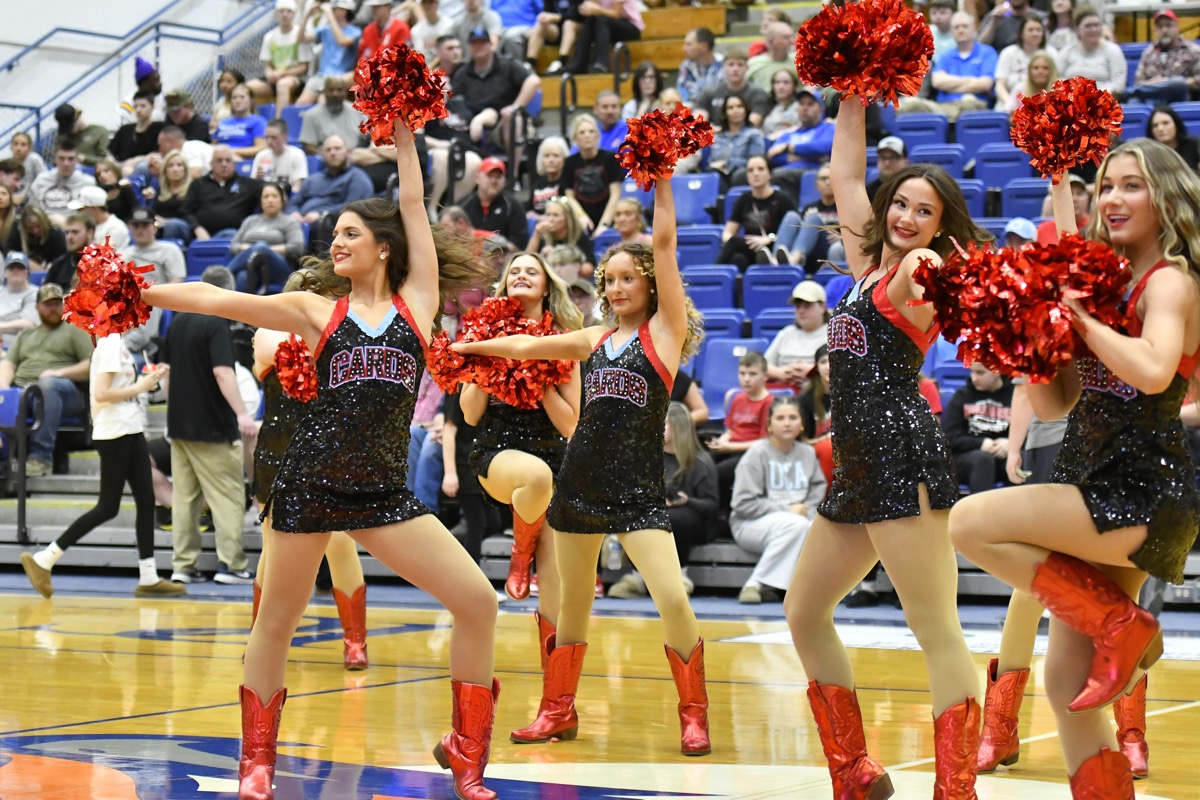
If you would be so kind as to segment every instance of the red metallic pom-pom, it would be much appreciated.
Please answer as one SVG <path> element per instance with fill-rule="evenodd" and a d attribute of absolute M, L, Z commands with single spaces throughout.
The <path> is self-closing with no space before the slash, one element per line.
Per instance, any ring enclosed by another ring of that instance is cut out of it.
<path fill-rule="evenodd" d="M 657 109 L 628 121 L 629 133 L 619 149 L 618 161 L 643 190 L 647 190 L 662 176 L 672 171 L 679 160 L 687 157 L 712 144 L 714 137 L 711 124 L 705 119 L 695 116 L 687 106 L 679 102 L 673 112 L 667 114 Z"/>
<path fill-rule="evenodd" d="M 107 236 L 104 245 L 90 245 L 84 248 L 77 269 L 78 281 L 76 286 L 66 297 L 64 303 L 64 319 L 90 334 L 94 341 L 113 333 L 124 333 L 146 323 L 150 315 L 150 307 L 142 300 L 141 291 L 149 285 L 142 276 L 155 268 L 151 265 L 139 266 L 125 260 L 109 245 Z"/>
<path fill-rule="evenodd" d="M 1051 89 L 1023 99 L 1012 118 L 1011 138 L 1015 145 L 1031 156 L 1030 163 L 1046 177 L 1052 177 L 1057 184 L 1059 176 L 1070 168 L 1089 162 L 1100 163 L 1109 150 L 1111 137 L 1122 131 L 1123 111 L 1111 93 L 1100 89 L 1093 80 L 1081 77 L 1073 78 L 1057 81 Z"/>
<path fill-rule="evenodd" d="M 306 403 L 316 399 L 318 392 L 318 378 L 313 357 L 304 340 L 293 334 L 288 339 L 279 343 L 275 352 L 274 363 L 276 373 L 284 392 L 296 400 Z"/>
<path fill-rule="evenodd" d="M 1107 246 L 1069 233 L 1052 245 L 1032 245 L 1019 249 L 972 249 L 951 255 L 940 268 L 929 259 L 921 259 L 913 278 L 925 288 L 922 302 L 932 302 L 945 339 L 958 343 L 958 358 L 966 365 L 978 361 L 990 370 L 1011 376 L 1026 375 L 1036 382 L 1050 379 L 1082 346 L 1072 328 L 1072 312 L 1063 300 L 1076 299 L 1086 312 L 1105 324 L 1120 328 L 1124 319 L 1121 312 L 1124 288 L 1129 278 L 1128 265 Z"/>
<path fill-rule="evenodd" d="M 355 98 L 353 106 L 367 116 L 359 129 L 369 136 L 377 146 L 394 145 L 393 120 L 399 119 L 412 131 L 418 130 L 431 120 L 445 118 L 448 114 L 444 97 L 445 71 L 441 69 L 432 72 L 427 68 L 423 54 L 403 44 L 381 48 L 368 59 L 359 61 L 355 71 L 356 81 L 353 87 Z"/>
<path fill-rule="evenodd" d="M 798 76 L 804 83 L 832 87 L 845 97 L 858 96 L 865 105 L 875 100 L 898 105 L 900 95 L 916 96 L 920 89 L 934 52 L 932 33 L 923 16 L 911 10 L 900 0 L 862 0 L 862 2 L 826 5 L 815 15 L 802 24 L 796 36 L 795 61 Z"/>
<path fill-rule="evenodd" d="M 558 360 L 519 360 L 477 355 L 463 355 L 452 350 L 448 336 L 442 331 L 432 342 L 427 353 L 427 366 L 436 384 L 446 392 L 456 392 L 461 383 L 471 383 L 505 403 L 519 408 L 533 409 L 539 406 L 547 389 L 570 380 L 574 362 Z M 463 315 L 459 341 L 473 342 L 520 334 L 543 336 L 556 334 L 552 316 L 547 312 L 540 321 L 523 317 L 523 307 L 518 299 L 507 297 L 492 297 Z"/>

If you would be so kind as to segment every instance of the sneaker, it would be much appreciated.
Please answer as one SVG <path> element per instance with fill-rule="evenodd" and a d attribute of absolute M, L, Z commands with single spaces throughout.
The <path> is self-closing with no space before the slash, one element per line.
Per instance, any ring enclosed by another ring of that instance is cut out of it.
<path fill-rule="evenodd" d="M 648 592 L 644 581 L 637 572 L 632 572 L 623 576 L 608 589 L 608 598 L 630 599 L 647 596 Z"/>
<path fill-rule="evenodd" d="M 778 603 L 783 601 L 783 593 L 773 587 L 765 586 L 761 586 L 758 591 L 763 603 Z"/>
<path fill-rule="evenodd" d="M 171 508 L 160 505 L 156 505 L 155 510 L 155 525 L 159 530 L 168 531 L 173 531 L 173 513 Z"/>
<path fill-rule="evenodd" d="M 545 74 L 548 75 L 556 75 L 563 72 L 564 66 L 561 59 L 555 59 L 548 67 Z"/>
<path fill-rule="evenodd" d="M 188 584 L 208 582 L 209 578 L 194 567 L 185 569 L 173 571 L 170 580 L 176 583 Z"/>
<path fill-rule="evenodd" d="M 756 253 L 756 263 L 762 265 L 778 265 L 778 262 L 774 253 L 765 247 L 759 249 Z"/>
<path fill-rule="evenodd" d="M 23 552 L 20 558 L 22 566 L 32 586 L 45 598 L 50 598 L 53 593 L 51 578 L 51 572 L 38 565 L 31 553 Z"/>
<path fill-rule="evenodd" d="M 230 570 L 225 564 L 220 564 L 217 572 L 213 580 L 218 583 L 232 585 L 243 585 L 254 584 L 255 574 L 247 570 Z"/>
<path fill-rule="evenodd" d="M 745 585 L 739 593 L 738 600 L 739 604 L 761 604 L 763 600 L 759 587 L 752 585 Z"/>
<path fill-rule="evenodd" d="M 776 247 L 775 254 L 775 263 L 778 265 L 794 265 L 791 252 L 786 246 L 780 245 Z"/>
<path fill-rule="evenodd" d="M 879 603 L 879 597 L 872 582 L 863 582 L 845 598 L 844 603 L 846 607 L 853 608 L 876 607 Z"/>
<path fill-rule="evenodd" d="M 539 593 L 538 578 L 537 573 L 532 573 L 530 581 L 529 597 L 538 597 Z"/>
<path fill-rule="evenodd" d="M 160 596 L 176 596 L 186 594 L 186 588 L 180 583 L 160 579 L 159 581 L 153 584 L 138 584 L 134 590 L 134 594 L 139 597 Z"/>
<path fill-rule="evenodd" d="M 200 515 L 198 523 L 199 530 L 203 532 L 213 532 L 215 529 L 211 513 L 209 511 L 205 511 Z"/>
<path fill-rule="evenodd" d="M 595 598 L 600 599 L 604 597 L 604 586 L 601 579 L 598 575 L 596 579 L 595 590 Z"/>
<path fill-rule="evenodd" d="M 31 457 L 26 460 L 25 469 L 25 473 L 26 477 L 39 477 L 48 475 L 52 473 L 52 465 L 39 459 Z"/>

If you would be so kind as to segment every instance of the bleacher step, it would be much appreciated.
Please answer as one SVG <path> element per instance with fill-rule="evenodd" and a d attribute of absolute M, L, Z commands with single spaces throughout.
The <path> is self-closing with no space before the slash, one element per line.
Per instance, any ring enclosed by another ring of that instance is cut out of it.
<path fill-rule="evenodd" d="M 57 527 L 60 531 L 86 511 L 95 505 L 95 491 L 91 496 L 63 494 L 41 494 L 29 497 L 26 501 L 26 523 L 28 527 L 43 526 Z M 132 528 L 135 523 L 135 508 L 132 498 L 127 495 L 122 500 L 117 516 L 109 524 Z M 6 498 L 0 501 L 0 531 L 9 526 L 15 526 L 17 517 L 17 502 L 15 498 Z M 4 536 L 0 532 L 0 540 Z"/>

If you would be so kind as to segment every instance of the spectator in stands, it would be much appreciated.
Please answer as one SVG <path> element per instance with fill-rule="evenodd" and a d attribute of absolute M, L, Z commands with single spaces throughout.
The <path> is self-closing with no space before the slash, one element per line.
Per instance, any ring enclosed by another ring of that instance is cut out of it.
<path fill-rule="evenodd" d="M 209 129 L 210 137 L 217 129 L 221 121 L 232 114 L 231 94 L 234 88 L 245 83 L 245 77 L 240 70 L 233 68 L 227 68 L 220 73 L 217 85 L 219 94 L 214 108 L 209 120 Z"/>
<path fill-rule="evenodd" d="M 154 285 L 183 282 L 186 276 L 186 267 L 184 254 L 178 245 L 171 241 L 157 239 L 158 230 L 153 213 L 144 208 L 136 208 L 128 222 L 133 243 L 121 251 L 121 257 L 138 265 L 150 265 L 154 269 L 144 276 L 148 282 Z M 146 330 L 134 338 L 135 332 L 126 333 L 126 343 L 133 352 L 140 352 L 149 345 L 149 337 L 157 334 L 161 326 L 161 309 L 152 306 L 149 321 L 142 327 Z"/>
<path fill-rule="evenodd" d="M 653 62 L 648 60 L 640 63 L 633 73 L 633 86 L 634 96 L 624 104 L 620 112 L 623 119 L 627 119 L 640 117 L 656 107 L 663 85 L 662 74 Z"/>
<path fill-rule="evenodd" d="M 932 71 L 931 84 L 936 93 L 934 101 L 911 97 L 902 98 L 898 113 L 940 113 L 953 123 L 963 111 L 991 108 L 992 102 L 998 56 L 994 48 L 977 40 L 977 28 L 975 18 L 965 12 L 957 12 L 952 16 L 951 29 L 957 47 L 936 60 Z"/>
<path fill-rule="evenodd" d="M 827 483 L 831 484 L 833 480 L 833 463 L 831 429 L 831 398 L 829 388 L 829 358 L 827 345 L 822 345 L 816 352 L 817 363 L 816 368 L 810 375 L 809 383 L 800 396 L 800 406 L 804 441 L 813 446 Z"/>
<path fill-rule="evenodd" d="M 1176 151 L 1194 171 L 1200 166 L 1200 148 L 1196 139 L 1189 134 L 1185 122 L 1174 109 L 1166 105 L 1161 105 L 1154 109 L 1147 123 L 1145 136 L 1154 139 Z"/>
<path fill-rule="evenodd" d="M 194 239 L 205 240 L 212 238 L 231 238 L 241 224 L 257 207 L 260 184 L 251 178 L 237 175 L 234 166 L 235 159 L 232 149 L 224 145 L 216 145 L 214 150 L 209 174 L 192 181 L 181 208 L 181 217 L 191 230 Z"/>
<path fill-rule="evenodd" d="M 599 144 L 600 149 L 616 153 L 628 134 L 628 127 L 627 122 L 622 113 L 622 107 L 619 95 L 613 90 L 603 90 L 597 93 L 592 112 L 600 135 Z"/>
<path fill-rule="evenodd" d="M 368 59 L 381 49 L 403 43 L 409 44 L 411 33 L 410 27 L 404 19 L 392 16 L 392 0 L 367 0 L 366 4 L 371 9 L 371 23 L 363 28 L 358 47 L 358 60 Z"/>
<path fill-rule="evenodd" d="M 763 39 L 751 42 L 747 49 L 747 56 L 753 57 L 767 52 L 768 48 L 766 37 L 772 24 L 780 22 L 787 24 L 789 28 L 794 30 L 796 26 L 788 14 L 777 6 L 768 5 L 763 11 L 760 23 L 759 32 Z"/>
<path fill-rule="evenodd" d="M 83 116 L 82 111 L 68 104 L 62 104 L 55 110 L 55 117 L 58 127 L 56 142 L 56 150 L 63 149 L 74 151 L 79 161 L 89 166 L 100 160 L 108 158 L 109 131 L 103 126 L 88 123 Z"/>
<path fill-rule="evenodd" d="M 473 236 L 477 238 L 486 238 L 490 232 L 477 229 L 473 224 L 471 219 L 461 207 L 456 205 L 452 205 L 443 208 L 438 218 L 439 223 L 455 230 L 465 236 Z"/>
<path fill-rule="evenodd" d="M 768 363 L 767 375 L 770 380 L 799 388 L 803 386 L 816 362 L 816 351 L 823 345 L 827 345 L 826 323 L 828 319 L 827 298 L 824 288 L 816 281 L 804 280 L 797 284 L 792 293 L 796 323 L 779 331 L 764 354 Z"/>
<path fill-rule="evenodd" d="M 3 248 L 6 252 L 20 251 L 27 257 L 32 269 L 42 270 L 57 258 L 66 253 L 67 247 L 64 231 L 52 221 L 43 209 L 35 205 L 27 204 L 21 211 L 16 223 L 12 228 Z"/>
<path fill-rule="evenodd" d="M 79 153 L 68 144 L 60 144 L 55 155 L 55 170 L 42 173 L 30 186 L 28 194 L 28 203 L 41 207 L 51 217 L 64 217 L 69 211 L 69 204 L 78 199 L 83 188 L 96 186 L 93 177 L 77 169 Z"/>
<path fill-rule="evenodd" d="M 1016 250 L 1036 241 L 1037 237 L 1037 228 L 1031 220 L 1023 217 L 1013 217 L 1007 223 L 1003 232 L 1003 246 Z"/>
<path fill-rule="evenodd" d="M 577 75 L 609 72 L 612 47 L 615 42 L 635 41 L 640 39 L 644 24 L 637 0 L 583 0 L 577 9 L 583 20 L 578 23 L 577 37 L 566 67 L 567 71 Z"/>
<path fill-rule="evenodd" d="M 637 243 L 648 246 L 652 243 L 652 238 L 648 231 L 642 205 L 639 200 L 631 197 L 625 197 L 618 200 L 614 218 L 613 228 L 620 236 L 619 244 Z"/>
<path fill-rule="evenodd" d="M 788 212 L 796 212 L 795 203 L 786 195 L 771 185 L 771 172 L 766 156 L 760 153 L 749 157 L 744 174 L 751 190 L 738 196 L 734 203 L 722 234 L 723 245 L 716 262 L 723 264 L 733 264 L 743 271 L 753 262 L 768 263 L 772 258 L 780 227 Z M 734 97 L 727 108 L 738 102 Z"/>
<path fill-rule="evenodd" d="M 565 139 L 557 136 L 547 136 L 539 145 L 535 160 L 535 175 L 532 182 L 529 211 L 534 216 L 544 213 L 547 201 L 563 193 L 562 181 L 563 167 L 569 152 L 569 147 Z"/>
<path fill-rule="evenodd" d="M 301 148 L 288 144 L 288 132 L 287 123 L 281 119 L 274 119 L 267 124 L 265 130 L 266 146 L 255 155 L 251 170 L 251 176 L 258 180 L 282 183 L 288 186 L 291 192 L 297 192 L 308 175 L 308 158 Z"/>
<path fill-rule="evenodd" d="M 582 327 L 589 327 L 593 325 L 602 324 L 602 320 L 596 313 L 595 303 L 596 293 L 595 285 L 591 280 L 583 278 L 576 278 L 569 283 L 571 300 L 581 312 L 583 319 Z M 557 262 L 552 264 L 548 260 L 548 265 L 560 272 L 558 263 L 560 259 L 554 257 L 572 249 L 567 247 L 557 248 L 551 254 L 551 260 Z M 578 255 L 572 253 L 573 257 Z"/>
<path fill-rule="evenodd" d="M 700 27 L 691 30 L 685 35 L 683 43 L 684 59 L 678 70 L 676 86 L 683 99 L 692 101 L 693 108 L 697 99 L 705 92 L 716 87 L 722 80 L 724 56 L 715 52 L 715 38 L 710 28 Z"/>
<path fill-rule="evenodd" d="M 682 99 L 677 89 L 669 86 L 664 88 L 660 95 L 657 108 L 664 113 L 672 113 Z M 701 151 L 680 159 L 676 164 L 674 170 L 675 175 L 698 172 L 703 155 Z"/>
<path fill-rule="evenodd" d="M 463 14 L 456 18 L 454 32 L 460 41 L 470 42 L 470 37 L 473 31 L 481 28 L 485 30 L 493 46 L 493 51 L 500 46 L 501 36 L 504 26 L 498 14 L 486 6 L 483 0 L 465 0 Z"/>
<path fill-rule="evenodd" d="M 793 197 L 799 197 L 801 180 L 804 173 L 817 168 L 823 163 L 829 160 L 832 149 L 834 129 L 833 122 L 825 118 L 823 100 L 819 89 L 802 85 L 797 91 L 797 112 L 800 124 L 798 128 L 782 136 L 781 141 L 784 145 L 783 154 L 786 158 L 785 165 L 775 172 L 775 181 Z"/>
<path fill-rule="evenodd" d="M 798 212 L 792 210 L 785 215 L 776 238 L 775 263 L 787 265 L 802 266 L 808 274 L 816 273 L 825 261 L 845 263 L 845 251 L 838 226 L 839 218 L 833 195 L 829 163 L 824 163 L 817 169 L 816 186 L 819 197 Z"/>
<path fill-rule="evenodd" d="M 740 591 L 738 601 L 746 605 L 780 601 L 789 584 L 807 534 L 826 489 L 826 481 L 813 448 L 799 439 L 803 431 L 798 397 L 776 397 L 770 405 L 768 439 L 753 444 L 738 464 L 733 492 L 730 521 L 734 539 L 741 548 L 760 555 L 753 572 Z"/>
<path fill-rule="evenodd" d="M 995 72 L 995 84 L 996 106 L 998 110 L 1009 109 L 1012 105 L 1013 95 L 1021 89 L 1028 77 L 1028 68 L 1033 55 L 1043 51 L 1047 52 L 1053 57 L 1057 57 L 1057 53 L 1048 48 L 1044 21 L 1039 17 L 1031 14 L 1025 17 L 1020 29 L 1019 40 L 1000 51 Z"/>
<path fill-rule="evenodd" d="M 943 412 L 941 422 L 953 454 L 959 482 L 967 485 L 970 492 L 975 493 L 994 488 L 997 482 L 1007 483 L 1006 463 L 1008 455 L 1008 432 L 1013 389 L 1009 379 L 984 367 L 980 362 L 974 362 L 970 368 L 970 378 L 966 385 L 955 391 Z"/>
<path fill-rule="evenodd" d="M 907 148 L 903 140 L 896 136 L 887 136 L 878 143 L 876 154 L 876 164 L 878 171 L 878 176 L 866 185 L 868 197 L 873 201 L 875 195 L 884 182 L 908 166 Z"/>
<path fill-rule="evenodd" d="M 750 157 L 761 155 L 765 157 L 766 143 L 761 130 L 747 123 L 748 110 L 744 101 L 739 96 L 731 96 L 725 101 L 725 126 L 715 133 L 713 145 L 704 150 L 703 169 L 721 173 L 723 187 L 743 185 L 746 179 L 746 168 Z"/>
<path fill-rule="evenodd" d="M 248 584 L 254 582 L 243 549 L 243 515 L 245 508 L 242 437 L 257 433 L 252 411 L 247 409 L 240 393 L 234 369 L 233 342 L 229 324 L 218 317 L 189 313 L 176 313 L 166 336 L 164 361 L 171 367 L 166 431 L 171 442 L 171 472 L 173 480 L 173 541 L 174 549 L 172 582 L 193 583 L 208 580 L 196 567 L 201 545 L 198 521 L 202 505 L 201 493 L 208 503 L 216 531 L 216 544 L 220 567 L 215 579 L 219 583 Z M 201 281 L 232 291 L 234 278 L 225 267 L 213 266 L 206 269 Z"/>
<path fill-rule="evenodd" d="M 255 113 L 254 100 L 250 89 L 244 84 L 238 84 L 230 94 L 231 113 L 220 122 L 213 136 L 213 144 L 221 144 L 229 146 L 238 160 L 251 159 L 266 145 L 265 133 L 266 119 Z"/>
<path fill-rule="evenodd" d="M 196 113 L 191 94 L 185 90 L 177 89 L 166 94 L 166 102 L 167 116 L 170 122 L 182 131 L 187 141 L 198 141 L 208 143 L 210 136 L 208 126 L 204 119 Z"/>
<path fill-rule="evenodd" d="M 563 181 L 567 196 L 576 200 L 587 215 L 585 226 L 594 238 L 611 225 L 625 172 L 617 162 L 615 151 L 600 149 L 599 145 L 600 137 L 595 118 L 585 114 L 576 117 L 572 124 L 572 139 L 579 151 L 567 157 L 564 164 Z"/>
<path fill-rule="evenodd" d="M 263 78 L 247 81 L 258 103 L 274 103 L 276 117 L 299 93 L 313 56 L 310 44 L 301 40 L 301 31 L 295 23 L 297 8 L 295 0 L 275 0 L 275 14 L 278 25 L 265 34 L 262 41 L 259 57 L 263 67 Z"/>
<path fill-rule="evenodd" d="M 26 198 L 24 180 L 24 168 L 20 162 L 12 158 L 0 159 L 0 185 L 6 188 L 9 193 L 11 205 L 15 209 L 23 205 Z M 12 228 L 6 226 L 0 236 L 0 243 L 5 242 Z"/>
<path fill-rule="evenodd" d="M 1089 220 L 1091 197 L 1086 181 L 1079 175 L 1068 173 L 1077 226 L 1077 230 L 1085 230 Z M 1049 186 L 1041 215 L 1047 218 L 1037 228 L 1037 240 L 1039 244 L 1050 245 L 1057 243 L 1058 239 L 1058 231 L 1054 221 Z"/>
<path fill-rule="evenodd" d="M 1073 0 L 1051 0 L 1050 7 L 1050 12 L 1047 18 L 1048 44 L 1061 54 L 1068 47 L 1078 41 L 1078 37 L 1074 30 L 1072 23 L 1072 16 L 1075 4 Z"/>
<path fill-rule="evenodd" d="M 543 258 L 556 246 L 567 245 L 577 248 L 584 256 L 585 262 L 580 272 L 584 277 L 591 277 L 595 260 L 593 242 L 584 229 L 582 219 L 584 214 L 576 202 L 568 197 L 556 197 L 546 203 L 545 211 L 536 224 L 525 250 L 527 252 L 540 254 Z"/>
<path fill-rule="evenodd" d="M 769 25 L 765 32 L 766 52 L 749 58 L 747 64 L 747 80 L 767 92 L 771 92 L 774 73 L 782 69 L 795 70 L 794 58 L 795 32 L 791 26 L 782 22 L 774 22 Z"/>
<path fill-rule="evenodd" d="M 13 135 L 10 143 L 11 157 L 21 165 L 23 170 L 17 193 L 21 194 L 32 182 L 37 176 L 46 171 L 47 167 L 41 156 L 33 148 L 33 141 L 29 134 L 24 132 L 18 132 Z"/>
<path fill-rule="evenodd" d="M 350 15 L 357 9 L 354 0 L 332 0 L 332 2 L 316 3 L 306 13 L 306 22 L 318 16 L 323 17 L 311 32 L 302 31 L 301 41 L 308 43 L 319 42 L 321 46 L 316 75 L 307 82 L 297 102 L 302 105 L 313 104 L 323 92 L 326 81 L 333 77 L 341 77 L 349 81 L 355 68 L 361 29 L 350 22 Z"/>
<path fill-rule="evenodd" d="M 462 42 L 453 33 L 439 37 L 436 43 L 436 56 L 432 66 L 436 68 L 445 69 L 448 83 L 452 81 L 454 73 L 463 62 L 463 55 Z"/>
<path fill-rule="evenodd" d="M 261 213 L 252 215 L 243 222 L 230 245 L 231 259 L 227 267 L 234 274 L 237 290 L 265 294 L 270 293 L 272 285 L 282 287 L 296 266 L 305 249 L 305 237 L 299 221 L 294 216 L 283 213 L 286 204 L 283 189 L 275 183 L 267 183 L 262 186 L 260 197 Z"/>
<path fill-rule="evenodd" d="M 67 217 L 64 224 L 65 249 L 63 253 L 47 264 L 47 272 L 43 283 L 54 283 L 68 291 L 75 285 L 78 265 L 83 250 L 93 242 L 94 224 L 91 217 L 80 212 L 76 212 Z"/>
<path fill-rule="evenodd" d="M 97 186 L 89 186 L 82 190 L 78 199 L 69 204 L 70 209 L 80 211 L 91 220 L 94 228 L 91 243 L 98 245 L 108 244 L 119 251 L 129 245 L 130 239 L 129 231 L 124 222 L 109 212 L 107 206 L 108 200 L 106 191 Z"/>
<path fill-rule="evenodd" d="M 63 417 L 84 417 L 87 412 L 87 399 L 76 383 L 87 382 L 93 347 L 90 336 L 79 328 L 63 322 L 63 288 L 56 284 L 46 283 L 38 291 L 36 296 L 39 321 L 37 325 L 20 333 L 0 364 L 0 389 L 38 385 L 44 397 L 42 422 L 31 438 L 25 470 L 27 476 L 36 477 L 50 474 L 53 470 L 54 451 L 58 431 Z"/>
<path fill-rule="evenodd" d="M 1029 0 L 1001 0 L 984 16 L 979 25 L 979 41 L 992 47 L 999 53 L 1010 46 L 1023 44 L 1027 20 L 1036 19 L 1041 23 L 1044 31 L 1045 13 L 1032 7 Z M 1038 47 L 1044 46 L 1044 40 Z"/>
<path fill-rule="evenodd" d="M 932 0 L 927 13 L 928 22 L 933 36 L 934 44 L 933 63 L 956 47 L 954 38 L 950 28 L 952 15 L 957 9 L 957 3 L 953 0 Z"/>
<path fill-rule="evenodd" d="M 429 370 L 424 370 L 418 389 L 410 431 L 406 485 L 425 505 L 436 513 L 440 506 L 438 493 L 444 475 L 442 441 L 445 419 L 442 409 L 444 394 L 431 377 Z"/>
<path fill-rule="evenodd" d="M 766 360 L 760 352 L 746 352 L 738 361 L 738 388 L 729 389 L 724 399 L 725 416 L 722 434 L 707 439 L 706 445 L 717 465 L 719 493 L 722 508 L 729 508 L 736 467 L 742 456 L 754 443 L 767 437 L 772 394 L 767 390 Z"/>
<path fill-rule="evenodd" d="M 528 229 L 524 206 L 516 196 L 505 189 L 506 167 L 503 161 L 493 156 L 482 160 L 476 179 L 476 190 L 458 201 L 457 205 L 467 217 L 475 230 L 498 233 L 523 250 L 528 241 Z"/>
<path fill-rule="evenodd" d="M 590 278 L 580 278 L 580 273 L 585 264 L 585 258 L 583 254 L 578 248 L 568 245 L 558 245 L 547 250 L 544 259 L 548 267 L 554 270 L 568 286 L 578 281 L 588 284 L 591 289 L 591 300 L 585 310 L 581 304 L 584 301 L 575 302 L 585 320 L 583 324 L 586 328 L 588 324 L 587 320 L 590 314 L 594 316 L 595 287 Z"/>
<path fill-rule="evenodd" d="M 715 126 L 724 126 L 724 108 L 727 98 L 735 95 L 741 98 L 750 111 L 749 122 L 752 126 L 758 127 L 771 106 L 771 97 L 762 89 L 747 82 L 747 57 L 744 51 L 733 49 L 726 53 L 722 68 L 722 79 L 703 91 L 690 102 L 691 107 L 697 114 L 709 118 Z"/>
<path fill-rule="evenodd" d="M 452 88 L 455 95 L 462 100 L 471 116 L 469 127 L 470 139 L 477 144 L 483 143 L 485 132 L 498 128 L 501 143 L 507 141 L 509 120 L 518 109 L 527 105 L 540 87 L 540 78 L 524 64 L 496 53 L 491 36 L 484 27 L 476 27 L 468 34 L 469 61 L 455 70 L 452 80 Z"/>
<path fill-rule="evenodd" d="M 1187 101 L 1190 95 L 1200 88 L 1200 46 L 1182 38 L 1176 13 L 1169 9 L 1161 9 L 1155 13 L 1153 20 L 1156 40 L 1143 51 L 1135 73 L 1133 88 L 1124 93 L 1123 99 L 1153 103 L 1167 103 Z"/>
<path fill-rule="evenodd" d="M 439 0 L 420 0 L 418 19 L 412 26 L 410 34 L 412 47 L 423 54 L 428 65 L 437 65 L 438 57 L 437 47 L 440 38 L 453 34 L 454 24 L 453 20 L 441 12 Z M 447 69 L 448 76 L 453 69 Z"/>
<path fill-rule="evenodd" d="M 177 239 L 185 243 L 191 240 L 192 234 L 191 226 L 183 219 L 183 207 L 192 182 L 188 167 L 183 155 L 178 151 L 172 151 L 164 157 L 158 189 L 147 197 L 149 207 L 154 211 L 161 238 Z"/>
<path fill-rule="evenodd" d="M 114 161 L 106 160 L 96 164 L 94 168 L 94 178 L 99 188 L 104 191 L 107 199 L 107 210 L 123 222 L 127 221 L 133 210 L 141 205 L 130 180 L 121 177 L 120 167 Z"/>
<path fill-rule="evenodd" d="M 18 216 L 18 206 L 14 199 L 14 191 L 7 185 L 0 181 L 0 243 L 6 243 L 17 224 Z M 1 253 L 4 247 L 0 246 Z"/>
<path fill-rule="evenodd" d="M 336 135 L 326 138 L 322 152 L 324 163 L 322 169 L 305 180 L 298 193 L 291 197 L 292 216 L 298 221 L 310 224 L 310 240 L 324 245 L 332 241 L 332 232 L 337 213 L 348 203 L 370 197 L 375 192 L 372 183 L 366 172 L 349 162 L 350 154 L 345 142 Z"/>
<path fill-rule="evenodd" d="M 786 163 L 786 155 L 787 143 L 784 135 L 800 127 L 799 107 L 797 93 L 800 86 L 795 69 L 779 69 L 772 75 L 771 90 L 772 105 L 762 122 L 761 129 L 768 145 L 768 154 L 774 166 L 780 166 Z"/>
<path fill-rule="evenodd" d="M 161 76 L 154 64 L 141 57 L 135 57 L 134 74 L 137 91 L 150 97 L 152 106 L 151 119 L 158 122 L 163 122 L 166 118 L 165 98 L 163 97 Z M 119 124 L 124 125 L 136 121 L 136 111 L 132 102 L 121 102 L 118 108 Z"/>
<path fill-rule="evenodd" d="M 1115 93 L 1124 90 L 1127 84 L 1128 65 L 1123 53 L 1117 44 L 1104 38 L 1104 27 L 1099 13 L 1094 6 L 1082 5 L 1076 8 L 1073 14 L 1073 24 L 1079 40 L 1061 52 L 1059 62 L 1063 79 L 1080 76 L 1095 80 L 1099 89 Z"/>
<path fill-rule="evenodd" d="M 518 61 L 525 60 L 528 50 L 527 45 L 531 32 L 536 27 L 538 15 L 544 11 L 544 0 L 491 0 L 491 9 L 500 17 L 502 28 L 500 47 L 502 53 Z M 531 66 L 536 65 L 536 50 L 534 56 Z"/>
<path fill-rule="evenodd" d="M 328 136 L 337 135 L 345 142 L 357 144 L 360 137 L 359 125 L 366 118 L 347 102 L 349 83 L 343 76 L 333 76 L 325 79 L 321 102 L 303 112 L 301 130 L 298 138 L 308 155 L 319 154 Z"/>
<path fill-rule="evenodd" d="M 135 120 L 120 127 L 109 142 L 109 149 L 112 156 L 121 166 L 123 173 L 127 175 L 148 155 L 157 149 L 158 137 L 163 127 L 163 122 L 151 120 L 153 97 L 146 92 L 139 91 L 134 95 L 133 102 Z"/>
<path fill-rule="evenodd" d="M 577 31 L 574 22 L 568 23 L 572 11 L 577 11 L 577 3 L 573 0 L 543 0 L 542 5 L 543 9 L 538 13 L 534 24 L 529 31 L 525 54 L 526 61 L 535 68 L 539 53 L 543 45 L 560 44 L 560 56 L 548 66 L 547 74 L 561 73 L 563 61 L 572 49 Z"/>
<path fill-rule="evenodd" d="M 996 110 L 1004 111 L 1011 115 L 1020 105 L 1022 98 L 1035 95 L 1052 87 L 1059 77 L 1057 62 L 1056 58 L 1046 51 L 1037 51 L 1030 57 L 1022 82 L 1012 91 L 1008 93 L 1007 100 L 1003 103 L 997 102 Z"/>
<path fill-rule="evenodd" d="M 32 328 L 39 323 L 36 297 L 38 292 L 38 287 L 31 285 L 29 278 L 29 262 L 21 252 L 11 252 L 5 260 L 4 273 L 4 285 L 0 292 L 0 335 L 5 350 L 11 347 L 20 332 Z"/>

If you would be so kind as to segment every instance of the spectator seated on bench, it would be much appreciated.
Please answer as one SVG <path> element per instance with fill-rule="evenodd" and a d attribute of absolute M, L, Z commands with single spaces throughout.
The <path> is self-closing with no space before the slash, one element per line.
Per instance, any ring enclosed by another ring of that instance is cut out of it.
<path fill-rule="evenodd" d="M 1011 381 L 976 362 L 970 366 L 970 377 L 967 383 L 953 394 L 943 413 L 941 422 L 953 453 L 959 481 L 974 493 L 994 488 L 998 482 L 1007 483 L 1006 464 L 1008 453 L 1008 433 L 1013 390 Z"/>

